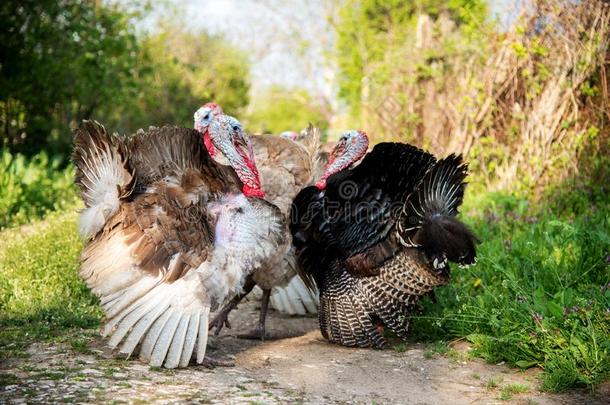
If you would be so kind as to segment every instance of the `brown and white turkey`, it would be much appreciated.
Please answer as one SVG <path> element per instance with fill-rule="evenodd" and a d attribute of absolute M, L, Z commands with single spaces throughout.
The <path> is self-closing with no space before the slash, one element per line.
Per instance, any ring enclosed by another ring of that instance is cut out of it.
<path fill-rule="evenodd" d="M 301 189 L 313 183 L 315 172 L 319 171 L 318 154 L 320 134 L 318 129 L 310 125 L 304 134 L 296 141 L 283 137 L 266 135 L 250 135 L 253 153 L 260 175 L 261 185 L 265 192 L 265 199 L 279 208 L 283 214 L 288 215 L 293 199 Z M 279 266 L 265 266 L 253 272 L 245 284 L 244 291 L 223 308 L 211 322 L 210 327 L 216 327 L 215 334 L 219 333 L 223 326 L 229 326 L 228 315 L 247 294 L 257 285 L 263 290 L 259 322 L 253 331 L 240 337 L 264 339 L 266 314 L 269 302 L 278 310 L 285 313 L 303 315 L 317 312 L 318 300 L 318 291 L 311 285 L 306 285 L 299 275 L 299 270 L 294 253 L 290 248 Z M 208 128 L 210 120 L 224 111 L 215 103 L 207 103 L 194 113 L 194 126 L 201 134 L 213 157 L 222 163 L 224 158 L 216 154 Z M 287 238 L 291 238 L 288 231 Z"/>
<path fill-rule="evenodd" d="M 231 117 L 219 115 L 210 122 L 209 131 L 216 149 L 225 156 L 230 166 L 223 166 L 211 159 L 196 130 L 168 126 L 141 131 L 129 139 L 111 135 L 98 123 L 86 120 L 76 132 L 73 158 L 76 168 L 76 181 L 86 207 L 81 214 L 80 230 L 87 243 L 81 255 L 80 275 L 100 300 L 106 316 L 103 334 L 121 355 L 128 356 L 138 353 L 140 358 L 152 366 L 185 367 L 195 352 L 197 363 L 204 363 L 210 312 L 241 290 L 247 275 L 269 263 L 273 265 L 282 260 L 289 245 L 286 219 L 276 206 L 264 200 L 249 141 L 238 121 Z"/>
<path fill-rule="evenodd" d="M 475 236 L 455 217 L 463 198 L 467 168 L 460 157 L 452 155 L 438 161 L 430 154 L 410 145 L 398 143 L 379 143 L 367 155 L 368 141 L 366 134 L 360 131 L 351 131 L 344 134 L 332 152 L 324 174 L 315 185 L 302 190 L 295 199 L 290 227 L 300 263 L 308 275 L 314 279 L 320 291 L 319 323 L 323 336 L 333 342 L 349 346 L 383 348 L 385 341 L 377 326 L 384 325 L 402 338 L 407 337 L 410 315 L 422 297 L 449 281 L 449 261 L 464 265 L 475 262 Z M 360 164 L 350 167 L 364 156 Z"/>

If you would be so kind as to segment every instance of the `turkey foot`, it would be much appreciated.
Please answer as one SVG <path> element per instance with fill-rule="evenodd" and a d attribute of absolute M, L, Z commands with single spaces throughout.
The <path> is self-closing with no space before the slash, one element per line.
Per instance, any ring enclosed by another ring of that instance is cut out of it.
<path fill-rule="evenodd" d="M 237 304 L 234 299 L 223 307 L 215 316 L 209 323 L 209 330 L 216 328 L 213 335 L 218 336 L 223 327 L 227 326 L 227 329 L 232 329 L 228 318 L 231 311 L 237 307 Z"/>
<path fill-rule="evenodd" d="M 235 366 L 235 362 L 228 360 L 223 360 L 208 356 L 205 356 L 203 361 L 201 365 L 209 369 L 213 369 L 217 367 L 233 367 Z"/>
<path fill-rule="evenodd" d="M 216 328 L 214 332 L 214 336 L 218 336 L 223 327 L 231 328 L 228 318 L 231 311 L 236 308 L 239 303 L 254 287 L 256 285 L 254 281 L 251 277 L 247 277 L 243 287 L 243 293 L 237 295 L 218 312 L 214 318 L 210 321 L 208 325 L 208 329 Z"/>
<path fill-rule="evenodd" d="M 269 301 L 271 290 L 264 289 L 262 297 L 259 321 L 256 327 L 250 332 L 242 335 L 238 335 L 238 338 L 247 339 L 258 339 L 264 342 L 265 336 L 265 323 L 266 317 Z"/>

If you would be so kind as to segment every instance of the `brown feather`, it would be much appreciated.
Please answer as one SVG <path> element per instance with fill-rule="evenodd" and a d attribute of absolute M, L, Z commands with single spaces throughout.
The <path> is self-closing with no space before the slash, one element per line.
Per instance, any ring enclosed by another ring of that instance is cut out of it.
<path fill-rule="evenodd" d="M 82 126 L 75 131 L 74 140 L 74 149 L 71 158 L 76 167 L 75 182 L 81 191 L 81 195 L 87 207 L 94 203 L 90 198 L 87 191 L 93 189 L 94 185 L 92 181 L 96 176 L 90 172 L 96 169 L 95 164 L 104 156 L 108 159 L 113 159 L 117 161 L 123 170 L 120 172 L 121 183 L 116 185 L 119 198 L 123 199 L 127 197 L 132 193 L 135 182 L 135 178 L 127 160 L 127 152 L 124 140 L 118 136 L 108 134 L 103 126 L 95 121 L 83 121 Z"/>
<path fill-rule="evenodd" d="M 262 187 L 266 194 L 266 199 L 279 207 L 282 212 L 287 214 L 293 199 L 300 190 L 311 183 L 313 171 L 312 160 L 306 149 L 300 144 L 289 139 L 266 135 L 254 135 L 252 139 L 256 162 L 261 178 Z"/>

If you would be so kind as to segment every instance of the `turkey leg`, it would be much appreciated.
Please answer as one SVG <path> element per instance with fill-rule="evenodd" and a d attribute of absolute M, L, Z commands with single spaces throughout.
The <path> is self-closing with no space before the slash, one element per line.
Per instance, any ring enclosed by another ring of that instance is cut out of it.
<path fill-rule="evenodd" d="M 247 334 L 242 335 L 238 335 L 239 338 L 248 339 L 259 339 L 264 342 L 265 336 L 265 324 L 269 301 L 271 290 L 269 289 L 263 289 L 263 293 L 262 298 L 259 318 L 259 322 L 253 330 Z"/>

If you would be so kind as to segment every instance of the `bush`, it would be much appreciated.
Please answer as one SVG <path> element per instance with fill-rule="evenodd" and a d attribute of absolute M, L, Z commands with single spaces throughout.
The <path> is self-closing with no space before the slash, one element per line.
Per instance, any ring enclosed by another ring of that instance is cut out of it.
<path fill-rule="evenodd" d="M 510 27 L 501 33 L 496 26 L 485 23 L 485 2 L 476 1 L 428 2 L 416 7 L 411 2 L 363 1 L 345 1 L 341 8 L 337 36 L 340 95 L 350 104 L 357 126 L 369 133 L 374 142 L 385 140 L 406 141 L 426 148 L 438 155 L 461 153 L 469 159 L 475 176 L 493 190 L 539 191 L 578 173 L 593 173 L 608 164 L 610 106 L 607 79 L 610 71 L 606 62 L 610 54 L 610 10 L 604 1 L 543 0 L 521 4 Z"/>
<path fill-rule="evenodd" d="M 35 155 L 29 159 L 20 154 L 12 154 L 6 150 L 0 150 L 0 229 L 10 226 L 27 223 L 34 219 L 43 218 L 48 212 L 75 205 L 78 198 L 76 189 L 73 183 L 74 173 L 72 165 L 62 168 L 62 159 L 58 157 L 51 158 L 44 152 Z"/>

